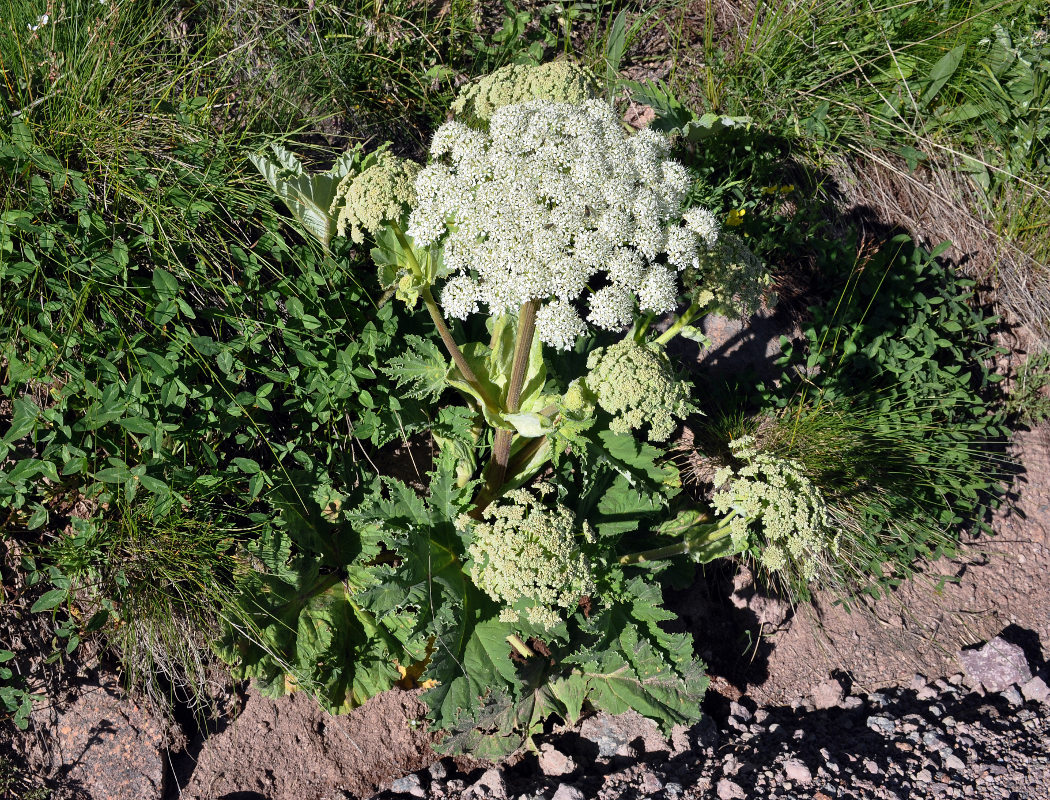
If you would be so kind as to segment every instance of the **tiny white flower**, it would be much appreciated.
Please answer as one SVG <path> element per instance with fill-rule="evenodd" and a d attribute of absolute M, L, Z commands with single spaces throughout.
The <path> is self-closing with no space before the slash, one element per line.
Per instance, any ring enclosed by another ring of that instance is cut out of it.
<path fill-rule="evenodd" d="M 677 289 L 675 273 L 664 267 L 658 265 L 651 268 L 639 290 L 639 304 L 642 310 L 657 313 L 667 313 L 675 309 L 677 302 Z"/>
<path fill-rule="evenodd" d="M 478 297 L 479 293 L 477 284 L 470 277 L 461 275 L 453 278 L 446 283 L 441 295 L 441 303 L 446 316 L 462 320 L 471 314 L 478 312 Z"/>
<path fill-rule="evenodd" d="M 602 288 L 595 292 L 590 299 L 590 312 L 587 318 L 589 322 L 597 327 L 609 330 L 617 330 L 623 328 L 631 322 L 634 311 L 634 300 L 632 295 L 621 287 L 614 284 Z"/>
<path fill-rule="evenodd" d="M 470 273 L 477 291 L 468 303 L 458 288 L 450 293 L 448 306 L 465 313 L 475 302 L 494 315 L 533 299 L 546 302 L 538 327 L 542 340 L 559 348 L 572 346 L 567 337 L 580 335 L 588 329 L 575 308 L 595 279 L 610 285 L 593 296 L 588 318 L 597 327 L 621 327 L 636 301 L 646 310 L 672 311 L 678 295 L 677 270 L 696 265 L 698 235 L 682 225 L 681 207 L 691 185 L 688 171 L 668 158 L 668 138 L 652 130 L 628 134 L 610 104 L 597 100 L 576 104 L 537 100 L 495 108 L 485 132 L 455 121 L 439 127 L 431 144 L 432 162 L 418 174 L 415 187 L 417 202 L 409 217 L 408 232 L 421 247 L 436 244 L 444 247 L 444 264 L 452 278 Z"/>
<path fill-rule="evenodd" d="M 709 210 L 699 207 L 689 209 L 683 214 L 683 218 L 688 228 L 698 234 L 704 242 L 708 250 L 714 249 L 718 240 L 720 229 L 717 218 Z"/>
<path fill-rule="evenodd" d="M 570 349 L 576 341 L 578 337 L 586 333 L 587 327 L 573 306 L 563 300 L 555 300 L 545 305 L 538 310 L 536 316 L 536 332 L 543 343 L 562 350 Z"/>

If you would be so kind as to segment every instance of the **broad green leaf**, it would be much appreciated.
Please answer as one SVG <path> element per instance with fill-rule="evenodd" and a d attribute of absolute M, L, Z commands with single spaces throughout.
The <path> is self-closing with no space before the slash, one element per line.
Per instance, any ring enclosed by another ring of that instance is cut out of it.
<path fill-rule="evenodd" d="M 68 595 L 68 589 L 57 588 L 48 591 L 44 594 L 32 605 L 31 612 L 36 613 L 53 609 L 65 601 Z"/>
<path fill-rule="evenodd" d="M 960 65 L 967 46 L 963 44 L 952 49 L 936 62 L 927 78 L 929 82 L 918 102 L 918 109 L 924 108 L 930 103 L 956 71 Z"/>

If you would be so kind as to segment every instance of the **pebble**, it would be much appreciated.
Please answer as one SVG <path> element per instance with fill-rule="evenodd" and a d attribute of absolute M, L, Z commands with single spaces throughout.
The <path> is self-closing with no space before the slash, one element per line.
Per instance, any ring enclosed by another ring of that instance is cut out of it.
<path fill-rule="evenodd" d="M 640 790 L 647 794 L 654 794 L 664 788 L 664 783 L 650 770 L 646 769 L 640 774 L 639 786 Z"/>
<path fill-rule="evenodd" d="M 878 715 L 872 715 L 867 718 L 866 725 L 873 730 L 881 732 L 885 735 L 889 735 L 893 733 L 895 727 L 893 720 L 887 717 Z"/>
<path fill-rule="evenodd" d="M 966 766 L 964 761 L 954 754 L 946 756 L 943 763 L 945 768 L 959 772 L 963 772 Z"/>
<path fill-rule="evenodd" d="M 678 800 L 681 796 L 684 790 L 682 784 L 675 782 L 668 782 L 664 787 L 664 795 L 667 800 Z"/>
<path fill-rule="evenodd" d="M 748 722 L 752 717 L 751 712 L 743 705 L 737 702 L 730 702 L 730 715 L 735 718 L 743 722 Z"/>
<path fill-rule="evenodd" d="M 845 695 L 842 685 L 836 680 L 830 679 L 814 687 L 811 693 L 811 698 L 814 708 L 818 710 L 825 710 L 839 707 L 843 700 Z"/>
<path fill-rule="evenodd" d="M 507 797 L 506 787 L 502 772 L 497 768 L 490 768 L 484 772 L 478 780 L 471 788 L 473 796 L 488 797 L 494 798 L 494 800 L 502 800 Z"/>
<path fill-rule="evenodd" d="M 807 785 L 812 781 L 812 773 L 808 766 L 803 762 L 797 759 L 790 759 L 784 763 L 784 773 L 786 777 L 790 781 Z"/>
<path fill-rule="evenodd" d="M 1011 686 L 1001 692 L 1001 696 L 1009 702 L 1013 706 L 1019 706 L 1023 705 L 1023 700 L 1020 693 L 1015 686 Z"/>
<path fill-rule="evenodd" d="M 1050 698 L 1050 688 L 1041 677 L 1036 676 L 1021 686 L 1021 692 L 1027 700 L 1043 703 L 1047 703 Z"/>
<path fill-rule="evenodd" d="M 961 651 L 959 657 L 965 673 L 971 685 L 979 685 L 989 692 L 1003 692 L 1013 684 L 1023 685 L 1033 677 L 1022 647 L 996 636 L 981 647 Z"/>
<path fill-rule="evenodd" d="M 716 787 L 716 794 L 720 800 L 745 800 L 746 795 L 741 786 L 733 781 L 726 779 L 720 779 Z"/>
<path fill-rule="evenodd" d="M 544 744 L 537 759 L 540 769 L 547 777 L 558 777 L 569 774 L 575 771 L 577 766 L 575 761 L 549 744 Z"/>
<path fill-rule="evenodd" d="M 581 790 L 567 784 L 560 784 L 552 796 L 551 800 L 585 800 L 585 796 Z"/>
<path fill-rule="evenodd" d="M 415 797 L 425 797 L 426 793 L 422 785 L 420 777 L 415 774 L 409 774 L 393 781 L 390 788 L 392 792 L 403 794 L 408 794 Z"/>

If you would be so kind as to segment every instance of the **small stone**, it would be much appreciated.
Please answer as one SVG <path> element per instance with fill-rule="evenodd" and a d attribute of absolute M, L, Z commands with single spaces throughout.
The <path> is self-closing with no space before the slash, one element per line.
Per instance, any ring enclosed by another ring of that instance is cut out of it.
<path fill-rule="evenodd" d="M 914 691 L 921 689 L 927 685 L 928 681 L 926 677 L 919 673 L 915 673 L 909 683 L 908 688 Z"/>
<path fill-rule="evenodd" d="M 585 800 L 585 795 L 578 789 L 567 784 L 560 784 L 550 800 Z"/>
<path fill-rule="evenodd" d="M 949 683 L 954 686 L 959 686 L 962 684 L 964 676 L 962 673 L 953 673 L 948 679 Z"/>
<path fill-rule="evenodd" d="M 807 785 L 812 781 L 812 775 L 811 771 L 807 765 L 798 759 L 790 759 L 784 763 L 783 768 L 785 776 L 790 781 Z"/>
<path fill-rule="evenodd" d="M 850 696 L 844 699 L 841 707 L 846 710 L 852 710 L 860 707 L 863 705 L 863 701 L 860 697 Z M 843 719 L 840 724 L 848 727 L 846 724 L 852 725 L 849 720 Z"/>
<path fill-rule="evenodd" d="M 1009 702 L 1013 706 L 1019 706 L 1023 705 L 1023 700 L 1020 693 L 1015 686 L 1009 686 L 1007 689 L 1001 692 L 1001 696 Z"/>
<path fill-rule="evenodd" d="M 419 776 L 415 774 L 409 774 L 393 781 L 390 788 L 392 792 L 409 795 L 422 798 L 426 793 Z"/>
<path fill-rule="evenodd" d="M 490 797 L 496 800 L 503 800 L 507 797 L 506 786 L 501 772 L 495 768 L 490 768 L 484 772 L 477 782 L 472 786 L 475 796 Z"/>
<path fill-rule="evenodd" d="M 867 718 L 866 725 L 870 728 L 885 735 L 889 735 L 893 733 L 894 729 L 894 724 L 893 720 L 887 717 L 879 715 L 872 715 Z"/>
<path fill-rule="evenodd" d="M 540 769 L 547 777 L 559 777 L 575 772 L 577 765 L 573 759 L 557 750 L 551 744 L 543 744 L 538 759 Z"/>
<path fill-rule="evenodd" d="M 877 763 L 870 759 L 864 759 L 863 765 L 866 771 L 871 774 L 876 775 L 880 773 L 880 769 L 877 764 Z"/>
<path fill-rule="evenodd" d="M 640 773 L 639 784 L 639 789 L 646 794 L 654 794 L 664 788 L 663 782 L 650 770 L 645 769 Z"/>
<path fill-rule="evenodd" d="M 1025 655 L 1022 648 L 999 637 L 995 637 L 980 648 L 961 651 L 960 658 L 964 671 L 971 685 L 982 686 L 987 692 L 1003 692 L 1013 684 L 1023 685 L 1033 677 Z"/>
<path fill-rule="evenodd" d="M 935 687 L 928 685 L 916 690 L 916 699 L 920 701 L 927 701 L 936 698 L 939 693 Z"/>
<path fill-rule="evenodd" d="M 632 710 L 615 716 L 604 713 L 599 713 L 584 720 L 580 727 L 580 736 L 597 744 L 599 751 L 599 757 L 606 758 L 617 756 L 636 756 L 635 743 L 640 742 L 644 752 L 649 754 L 660 751 L 669 752 L 670 747 L 655 722 Z"/>
<path fill-rule="evenodd" d="M 669 800 L 678 800 L 681 796 L 684 790 L 682 784 L 675 782 L 668 782 L 664 787 L 664 796 Z"/>
<path fill-rule="evenodd" d="M 945 769 L 950 769 L 959 772 L 965 771 L 965 764 L 960 758 L 953 754 L 949 754 L 944 760 L 943 765 Z"/>
<path fill-rule="evenodd" d="M 716 794 L 720 800 L 745 800 L 746 795 L 741 786 L 731 780 L 725 779 L 720 779 L 716 787 Z"/>
<path fill-rule="evenodd" d="M 915 776 L 915 781 L 919 783 L 930 783 L 932 780 L 932 775 L 929 770 L 925 769 L 921 769 Z"/>
<path fill-rule="evenodd" d="M 743 705 L 737 702 L 730 702 L 730 715 L 735 718 L 743 722 L 749 721 L 752 717 L 751 712 Z"/>
<path fill-rule="evenodd" d="M 837 680 L 831 679 L 821 683 L 813 688 L 811 694 L 813 704 L 815 709 L 820 710 L 825 710 L 839 707 L 845 695 L 842 685 Z"/>
<path fill-rule="evenodd" d="M 1050 690 L 1043 678 L 1036 676 L 1022 685 L 1021 692 L 1027 700 L 1038 702 L 1046 704 L 1050 698 Z"/>
<path fill-rule="evenodd" d="M 432 780 L 437 781 L 444 780 L 447 776 L 447 769 L 442 761 L 438 761 L 428 767 L 428 771 Z"/>

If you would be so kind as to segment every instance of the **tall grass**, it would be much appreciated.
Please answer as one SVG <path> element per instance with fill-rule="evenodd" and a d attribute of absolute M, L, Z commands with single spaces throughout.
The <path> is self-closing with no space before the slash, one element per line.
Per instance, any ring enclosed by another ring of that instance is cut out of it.
<path fill-rule="evenodd" d="M 822 166 L 844 165 L 836 171 L 851 201 L 879 206 L 888 222 L 905 225 L 931 244 L 950 238 L 956 246 L 953 255 L 987 278 L 999 279 L 1010 304 L 1050 342 L 1050 270 L 1045 266 L 1050 253 L 1050 16 L 1045 7 L 1016 0 L 974 0 L 964 3 L 931 3 L 924 0 L 769 0 L 739 7 L 710 0 L 707 5 L 705 36 L 695 49 L 683 51 L 674 80 L 708 111 L 750 116 L 757 126 L 801 144 Z"/>

